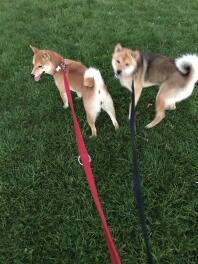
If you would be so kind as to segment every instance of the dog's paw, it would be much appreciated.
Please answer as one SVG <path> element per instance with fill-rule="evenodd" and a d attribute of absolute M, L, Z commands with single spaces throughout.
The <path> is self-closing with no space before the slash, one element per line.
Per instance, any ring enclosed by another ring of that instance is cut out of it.
<path fill-rule="evenodd" d="M 175 103 L 170 106 L 170 110 L 176 110 L 176 104 Z"/>
<path fill-rule="evenodd" d="M 89 137 L 90 139 L 94 139 L 98 136 L 96 135 L 90 135 Z"/>
<path fill-rule="evenodd" d="M 148 124 L 144 127 L 147 129 L 149 129 L 153 127 L 153 126 L 152 122 Z"/>
<path fill-rule="evenodd" d="M 66 109 L 70 106 L 68 104 L 64 104 L 63 107 L 65 109 Z"/>
<path fill-rule="evenodd" d="M 113 124 L 115 128 L 115 130 L 118 130 L 119 129 L 119 125 L 117 121 L 113 123 Z"/>

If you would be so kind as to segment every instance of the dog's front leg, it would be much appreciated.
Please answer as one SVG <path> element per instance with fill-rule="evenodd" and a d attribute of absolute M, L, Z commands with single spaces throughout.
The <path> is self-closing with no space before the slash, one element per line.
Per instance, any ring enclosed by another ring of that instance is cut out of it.
<path fill-rule="evenodd" d="M 60 94 L 61 97 L 64 104 L 63 107 L 64 109 L 68 108 L 69 104 L 68 106 L 68 100 L 67 95 L 65 91 L 61 91 Z"/>
<path fill-rule="evenodd" d="M 142 81 L 138 80 L 134 80 L 134 84 L 135 98 L 135 107 L 136 107 L 142 92 L 143 86 L 143 85 Z"/>
<path fill-rule="evenodd" d="M 131 109 L 132 103 L 130 102 L 129 107 L 129 111 L 128 118 L 130 121 L 131 115 Z"/>
<path fill-rule="evenodd" d="M 138 80 L 134 80 L 134 84 L 135 100 L 135 107 L 136 107 L 140 97 L 142 90 L 143 87 L 142 82 Z M 129 105 L 129 113 L 128 117 L 130 120 L 131 116 L 131 102 Z"/>
<path fill-rule="evenodd" d="M 56 79 L 55 77 L 55 82 L 58 89 L 64 105 L 63 104 L 63 108 L 66 108 L 64 109 L 68 108 L 69 104 L 68 105 L 68 100 L 64 85 L 64 81 L 63 76 L 61 76 L 63 74 L 61 73 L 60 73 L 61 75 L 59 75 Z"/>

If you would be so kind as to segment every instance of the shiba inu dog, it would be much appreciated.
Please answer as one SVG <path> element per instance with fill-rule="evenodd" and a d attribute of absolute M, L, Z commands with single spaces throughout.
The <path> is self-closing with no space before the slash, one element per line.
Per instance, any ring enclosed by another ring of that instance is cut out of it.
<path fill-rule="evenodd" d="M 71 60 L 64 60 L 62 56 L 55 52 L 48 50 L 40 50 L 30 45 L 30 47 L 34 53 L 33 58 L 33 69 L 31 75 L 35 81 L 39 81 L 44 73 L 46 73 L 53 76 L 56 85 L 60 93 L 60 95 L 64 104 L 64 108 L 68 108 L 68 100 L 65 89 L 64 84 L 63 73 L 60 69 L 61 64 L 66 64 L 68 77 L 69 82 L 71 90 L 77 93 L 78 98 L 82 98 L 87 117 L 87 120 L 92 132 L 92 137 L 97 135 L 95 124 L 96 119 L 100 112 L 102 110 L 106 111 L 110 118 L 116 130 L 119 126 L 116 118 L 115 111 L 113 101 L 101 76 L 100 71 L 94 68 L 87 68 L 79 62 Z"/>
<path fill-rule="evenodd" d="M 130 49 L 122 47 L 119 43 L 115 47 L 112 57 L 112 64 L 115 75 L 122 85 L 131 91 L 132 80 L 134 80 L 135 100 L 136 106 L 140 97 L 143 87 L 147 87 L 159 84 L 160 88 L 156 98 L 156 114 L 154 120 L 145 127 L 150 128 L 158 124 L 165 116 L 165 110 L 171 110 L 176 109 L 176 103 L 185 99 L 192 94 L 195 84 L 198 79 L 198 56 L 189 54 L 183 56 L 174 60 L 162 55 L 147 53 L 143 53 L 139 51 L 134 51 Z"/>

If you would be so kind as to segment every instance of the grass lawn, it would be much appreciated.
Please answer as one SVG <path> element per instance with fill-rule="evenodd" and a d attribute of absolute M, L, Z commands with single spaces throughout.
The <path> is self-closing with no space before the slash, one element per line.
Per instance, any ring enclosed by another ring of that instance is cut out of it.
<path fill-rule="evenodd" d="M 131 48 L 162 53 L 174 57 L 190 52 L 198 53 L 198 18 L 197 13 L 198 1 L 169 1 L 150 0 L 146 1 L 114 0 L 57 0 L 29 1 L 21 0 L 11 1 L 6 0 L 0 2 L 0 108 L 1 112 L 0 131 L 0 264 L 96 264 L 110 263 L 107 252 L 105 237 L 81 167 L 76 160 L 77 152 L 70 111 L 62 109 L 62 103 L 52 78 L 46 76 L 38 83 L 33 82 L 30 77 L 32 66 L 32 53 L 28 46 L 32 45 L 57 51 L 68 58 L 82 61 L 86 65 L 94 66 L 100 69 L 114 101 L 120 128 L 116 133 L 108 116 L 102 112 L 97 122 L 98 134 L 97 140 L 89 139 L 90 132 L 81 101 L 75 101 L 75 107 L 88 149 L 92 157 L 92 167 L 102 204 L 110 229 L 123 264 L 146 263 L 145 251 L 131 187 L 131 147 L 129 127 L 127 119 L 130 94 L 114 78 L 111 66 L 111 56 L 115 43 L 120 42 Z M 157 90 L 153 87 L 144 91 L 138 106 L 137 135 L 146 212 L 152 244 L 155 263 L 166 264 L 197 264 L 196 252 L 198 241 L 196 234 L 197 228 L 197 184 L 198 114 L 197 105 L 198 97 L 197 86 L 192 97 L 178 104 L 177 111 L 168 111 L 165 120 L 152 130 L 145 130 L 144 127 L 154 116 L 154 103 Z M 148 102 L 153 105 L 147 109 Z"/>

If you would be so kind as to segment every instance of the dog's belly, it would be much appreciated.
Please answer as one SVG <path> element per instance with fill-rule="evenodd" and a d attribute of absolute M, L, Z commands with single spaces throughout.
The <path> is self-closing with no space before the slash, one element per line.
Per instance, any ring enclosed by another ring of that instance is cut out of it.
<path fill-rule="evenodd" d="M 128 89 L 128 90 L 132 91 L 131 87 L 132 83 L 132 78 L 124 78 L 120 79 L 120 81 L 121 85 Z M 156 85 L 155 83 L 148 82 L 144 82 L 143 85 L 144 88 Z"/>
<path fill-rule="evenodd" d="M 143 85 L 144 88 L 156 85 L 156 84 L 149 82 L 144 82 Z"/>

